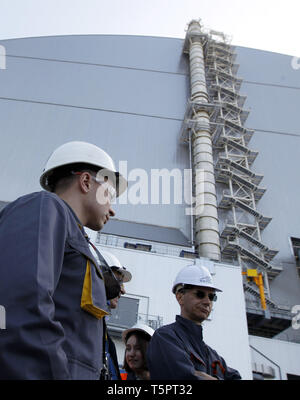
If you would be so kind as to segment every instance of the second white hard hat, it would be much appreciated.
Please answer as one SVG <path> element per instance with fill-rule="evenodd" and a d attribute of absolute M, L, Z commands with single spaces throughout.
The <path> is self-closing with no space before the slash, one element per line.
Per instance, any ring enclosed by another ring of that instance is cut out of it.
<path fill-rule="evenodd" d="M 173 283 L 172 292 L 175 293 L 176 287 L 180 284 L 185 284 L 198 286 L 211 288 L 219 292 L 222 292 L 222 290 L 216 287 L 213 282 L 212 277 L 209 271 L 206 267 L 197 265 L 193 263 L 192 265 L 188 265 L 183 268 L 177 275 Z"/>
<path fill-rule="evenodd" d="M 50 191 L 51 189 L 48 184 L 47 179 L 56 168 L 72 164 L 79 163 L 89 164 L 105 170 L 105 175 L 115 183 L 117 191 L 117 197 L 127 189 L 127 180 L 118 172 L 117 172 L 112 158 L 103 150 L 97 146 L 93 144 L 81 141 L 72 141 L 59 146 L 50 156 L 43 170 L 43 172 L 40 178 L 40 184 L 45 190 Z"/>
<path fill-rule="evenodd" d="M 127 335 L 131 332 L 137 331 L 142 332 L 148 336 L 149 336 L 149 341 L 155 332 L 154 329 L 145 324 L 139 323 L 138 323 L 136 324 L 130 328 L 122 332 L 122 338 L 124 342 L 125 342 Z"/>
<path fill-rule="evenodd" d="M 105 250 L 100 250 L 100 252 L 103 257 L 110 268 L 115 269 L 123 275 L 123 281 L 124 283 L 129 282 L 132 278 L 132 274 L 123 266 L 122 265 L 117 257 L 113 254 L 112 253 Z"/>

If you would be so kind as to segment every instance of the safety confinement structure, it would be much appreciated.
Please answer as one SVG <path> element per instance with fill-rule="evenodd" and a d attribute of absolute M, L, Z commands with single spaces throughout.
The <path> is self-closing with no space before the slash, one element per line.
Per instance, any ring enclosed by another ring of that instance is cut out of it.
<path fill-rule="evenodd" d="M 125 284 L 126 293 L 107 319 L 107 326 L 116 343 L 119 363 L 123 363 L 124 347 L 121 337 L 123 331 L 138 322 L 146 323 L 154 329 L 173 322 L 179 308 L 171 289 L 174 277 L 188 263 L 208 266 L 216 284 L 223 289 L 204 328 L 205 342 L 217 350 L 230 366 L 239 370 L 244 379 L 293 379 L 300 376 L 300 323 L 292 308 L 300 303 L 299 253 L 300 245 L 299 179 L 300 161 L 299 147 L 300 69 L 294 69 L 291 56 L 232 45 L 226 34 L 205 28 L 198 19 L 188 23 L 185 39 L 139 36 L 105 35 L 74 35 L 3 40 L 0 44 L 5 50 L 5 69 L 0 69 L 0 164 L 0 178 L 9 184 L 0 186 L 0 210 L 19 196 L 40 190 L 39 175 L 50 153 L 61 144 L 74 140 L 90 142 L 106 150 L 114 160 L 117 168 L 129 181 L 128 190 L 112 205 L 116 213 L 100 232 L 88 231 L 91 240 L 98 248 L 112 252 L 132 274 L 132 280 Z M 195 200 L 193 204 L 173 201 L 176 197 L 175 173 L 179 176 L 181 185 Z M 157 180 L 157 201 L 152 201 L 152 171 L 167 172 Z M 170 187 L 170 203 L 162 202 L 161 187 Z M 193 180 L 184 181 L 186 169 Z"/>

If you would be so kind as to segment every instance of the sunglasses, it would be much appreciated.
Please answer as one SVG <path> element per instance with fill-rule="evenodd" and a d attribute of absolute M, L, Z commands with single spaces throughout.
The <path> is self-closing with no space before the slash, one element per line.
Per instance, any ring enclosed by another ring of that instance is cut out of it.
<path fill-rule="evenodd" d="M 196 290 L 194 293 L 195 296 L 200 299 L 204 299 L 206 296 L 207 294 L 207 296 L 211 302 L 215 302 L 217 299 L 217 295 L 214 293 L 207 293 L 201 290 Z"/>

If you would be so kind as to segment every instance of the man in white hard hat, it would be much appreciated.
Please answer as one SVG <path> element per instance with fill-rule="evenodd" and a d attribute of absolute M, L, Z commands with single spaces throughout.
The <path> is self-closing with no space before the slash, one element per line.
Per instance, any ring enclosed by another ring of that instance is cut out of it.
<path fill-rule="evenodd" d="M 158 379 L 199 380 L 210 380 L 223 379 L 227 380 L 236 379 L 241 379 L 240 374 L 235 370 L 227 366 L 226 362 L 216 351 L 211 348 L 203 341 L 202 330 L 202 322 L 206 320 L 212 310 L 213 303 L 217 298 L 216 292 L 222 292 L 214 284 L 210 273 L 206 267 L 195 265 L 188 265 L 179 272 L 174 281 L 172 290 L 176 297 L 181 309 L 181 314 L 176 316 L 176 322 L 162 327 L 157 330 L 153 336 L 148 349 L 148 364 L 152 381 Z"/>
<path fill-rule="evenodd" d="M 105 260 L 108 266 L 109 266 L 120 283 L 120 291 L 116 297 L 108 300 L 109 311 L 117 308 L 118 304 L 119 298 L 126 293 L 124 283 L 131 281 L 132 277 L 131 273 L 124 267 L 116 256 L 110 252 L 106 250 L 101 250 L 101 255 Z M 106 328 L 105 331 L 105 342 L 104 346 L 105 352 L 105 358 L 104 362 L 105 368 L 101 377 L 101 379 L 115 380 L 121 380 L 119 366 L 116 349 L 115 345 Z"/>
<path fill-rule="evenodd" d="M 49 158 L 39 181 L 44 191 L 28 194 L 9 204 L 0 214 L 0 303 L 6 308 L 6 330 L 0 333 L 0 379 L 99 379 L 103 366 L 103 317 L 108 315 L 107 299 L 116 297 L 120 290 L 120 285 L 105 262 L 100 266 L 91 251 L 89 241 L 83 226 L 99 231 L 114 213 L 111 205 L 114 196 L 119 196 L 126 188 L 127 182 L 116 170 L 113 160 L 105 151 L 93 144 L 78 141 L 66 143 L 56 149 Z"/>

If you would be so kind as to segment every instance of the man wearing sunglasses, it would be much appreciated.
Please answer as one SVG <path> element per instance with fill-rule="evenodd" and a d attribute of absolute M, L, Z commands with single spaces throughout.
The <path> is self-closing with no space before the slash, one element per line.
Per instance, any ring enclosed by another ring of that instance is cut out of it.
<path fill-rule="evenodd" d="M 66 143 L 58 147 L 50 156 L 40 178 L 40 185 L 46 190 L 25 195 L 6 206 L 0 213 L 0 303 L 6 307 L 6 329 L 0 335 L 0 379 L 45 380 L 55 379 L 98 380 L 103 370 L 103 345 L 104 317 L 109 314 L 107 300 L 112 299 L 119 295 L 121 286 L 107 264 L 99 265 L 90 248 L 90 242 L 84 227 L 97 231 L 101 230 L 110 218 L 115 215 L 111 205 L 114 196 L 118 196 L 126 190 L 127 182 L 116 170 L 113 160 L 105 151 L 93 144 L 76 141 Z"/>
<path fill-rule="evenodd" d="M 180 306 L 181 314 L 176 316 L 176 322 L 159 328 L 152 337 L 148 350 L 148 362 L 150 374 L 152 380 L 216 380 L 220 379 L 224 380 L 241 379 L 240 374 L 235 370 L 227 366 L 225 360 L 214 350 L 207 345 L 203 340 L 201 323 L 208 318 L 212 310 L 213 303 L 217 300 L 216 292 L 222 292 L 213 283 L 211 275 L 206 267 L 195 265 L 188 265 L 179 272 L 175 279 L 172 290 Z"/>

